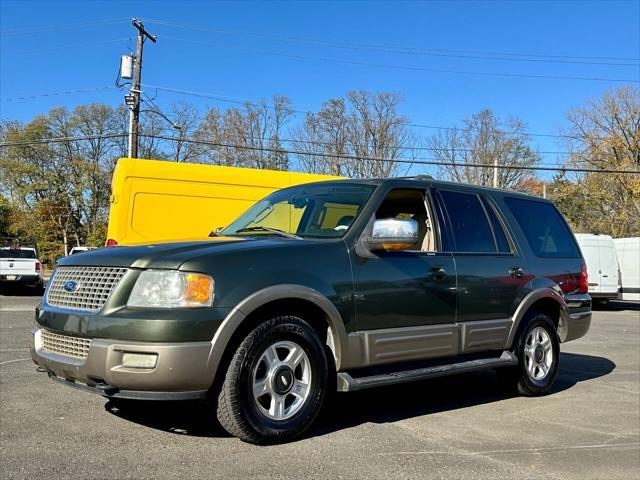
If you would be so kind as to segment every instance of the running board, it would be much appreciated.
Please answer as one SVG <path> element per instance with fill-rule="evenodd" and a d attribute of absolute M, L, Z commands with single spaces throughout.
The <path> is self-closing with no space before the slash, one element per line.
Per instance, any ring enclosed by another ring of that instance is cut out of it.
<path fill-rule="evenodd" d="M 349 372 L 341 372 L 337 374 L 337 390 L 342 392 L 359 390 L 376 387 L 402 383 L 479 370 L 489 368 L 509 366 L 514 366 L 518 364 L 518 359 L 510 352 L 504 351 L 500 357 L 489 358 L 470 360 L 457 363 L 400 371 L 368 376 L 358 377 L 353 377 Z"/>

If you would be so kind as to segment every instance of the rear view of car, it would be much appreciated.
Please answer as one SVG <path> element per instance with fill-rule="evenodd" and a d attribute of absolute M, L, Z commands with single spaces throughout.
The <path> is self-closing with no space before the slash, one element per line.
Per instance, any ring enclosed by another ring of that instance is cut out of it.
<path fill-rule="evenodd" d="M 576 238 L 586 261 L 589 274 L 589 295 L 596 301 L 604 301 L 620 299 L 620 273 L 616 249 L 612 237 L 608 235 L 592 234 L 576 234 Z"/>
<path fill-rule="evenodd" d="M 18 288 L 29 287 L 41 290 L 43 286 L 42 265 L 38 259 L 35 248 L 11 246 L 12 247 L 0 247 L 0 287 L 20 287 Z"/>
<path fill-rule="evenodd" d="M 617 258 L 618 257 L 621 275 L 621 286 L 622 300 L 629 301 L 640 302 L 640 237 L 634 237 L 630 238 L 618 238 L 613 240 L 615 245 Z"/>

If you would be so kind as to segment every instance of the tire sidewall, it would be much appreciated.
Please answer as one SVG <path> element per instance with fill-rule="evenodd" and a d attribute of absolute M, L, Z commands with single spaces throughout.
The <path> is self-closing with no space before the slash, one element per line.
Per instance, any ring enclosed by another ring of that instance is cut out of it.
<path fill-rule="evenodd" d="M 274 324 L 267 328 L 248 345 L 237 380 L 237 390 L 243 415 L 251 427 L 260 435 L 269 438 L 289 437 L 303 431 L 313 420 L 319 412 L 326 392 L 327 376 L 327 363 L 324 353 L 324 349 L 313 329 L 301 320 L 295 317 L 281 317 L 270 320 Z M 290 418 L 282 421 L 277 421 L 264 416 L 259 410 L 253 397 L 253 371 L 262 354 L 267 347 L 274 343 L 287 340 L 297 343 L 304 350 L 309 359 L 311 374 L 311 390 L 308 397 L 300 410 Z"/>
<path fill-rule="evenodd" d="M 519 338 L 517 352 L 519 360 L 520 382 L 532 393 L 539 395 L 547 393 L 552 387 L 558 374 L 560 347 L 558 335 L 553 322 L 550 317 L 541 313 L 534 314 Z M 526 340 L 531 331 L 537 327 L 542 327 L 549 336 L 551 342 L 553 355 L 553 361 L 549 372 L 542 380 L 535 380 L 531 378 L 526 368 L 524 350 L 526 346 Z"/>

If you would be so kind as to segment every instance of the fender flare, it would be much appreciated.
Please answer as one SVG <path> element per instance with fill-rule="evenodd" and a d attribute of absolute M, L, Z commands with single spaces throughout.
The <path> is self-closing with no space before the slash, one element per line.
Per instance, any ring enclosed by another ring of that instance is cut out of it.
<path fill-rule="evenodd" d="M 567 305 L 562 295 L 550 288 L 540 288 L 533 291 L 526 295 L 520 303 L 512 316 L 512 325 L 505 347 L 511 348 L 515 339 L 519 326 L 530 307 L 536 302 L 542 299 L 551 299 L 557 302 L 560 309 L 558 332 L 561 339 L 566 335 L 566 329 Z"/>
<path fill-rule="evenodd" d="M 340 369 L 341 360 L 347 344 L 347 336 L 342 317 L 332 302 L 318 291 L 311 288 L 295 284 L 282 284 L 269 287 L 255 292 L 244 299 L 230 311 L 216 332 L 211 342 L 211 348 L 208 360 L 207 367 L 212 374 L 212 379 L 214 378 L 227 346 L 233 335 L 251 313 L 266 304 L 276 300 L 295 299 L 308 301 L 324 311 L 329 327 L 330 338 L 327 340 L 334 355 L 336 369 Z"/>

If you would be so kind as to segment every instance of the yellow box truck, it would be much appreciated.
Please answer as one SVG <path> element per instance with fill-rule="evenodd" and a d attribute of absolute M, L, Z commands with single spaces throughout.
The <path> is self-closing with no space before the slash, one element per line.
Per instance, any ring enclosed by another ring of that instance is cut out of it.
<path fill-rule="evenodd" d="M 294 185 L 338 178 L 330 176 L 280 171 L 171 162 L 165 161 L 122 158 L 117 162 L 113 177 L 107 237 L 107 245 L 130 245 L 206 239 L 211 231 L 228 224 L 259 200 L 275 190 Z"/>

